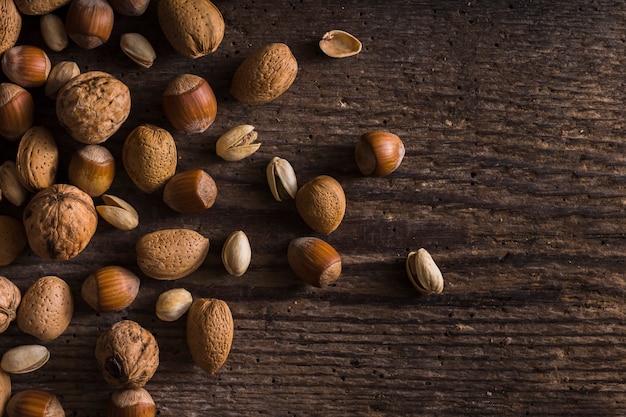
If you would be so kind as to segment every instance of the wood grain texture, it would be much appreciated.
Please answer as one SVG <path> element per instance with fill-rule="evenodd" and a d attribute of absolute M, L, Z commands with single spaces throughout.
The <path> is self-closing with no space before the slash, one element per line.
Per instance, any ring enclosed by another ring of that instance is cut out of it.
<path fill-rule="evenodd" d="M 130 201 L 140 212 L 140 227 L 123 233 L 101 222 L 93 241 L 79 257 L 64 263 L 45 262 L 26 250 L 15 263 L 0 270 L 24 291 L 37 277 L 55 273 L 69 282 L 76 296 L 76 313 L 66 333 L 48 345 L 53 359 L 36 373 L 12 377 L 14 391 L 35 387 L 56 391 L 69 416 L 105 416 L 106 401 L 112 390 L 99 374 L 93 352 L 98 334 L 123 317 L 136 320 L 156 335 L 161 351 L 161 365 L 147 386 L 162 416 L 340 415 L 361 416 L 597 415 L 618 416 L 626 414 L 624 276 L 626 177 L 624 118 L 626 51 L 626 5 L 610 1 L 285 1 L 215 1 L 227 21 L 224 42 L 214 54 L 194 61 L 180 57 L 167 43 L 156 22 L 156 0 L 141 18 L 117 16 L 110 42 L 89 52 L 72 45 L 61 53 L 50 52 L 51 61 L 75 60 L 82 70 L 109 71 L 128 85 L 132 95 L 131 117 L 106 144 L 118 161 L 118 172 L 110 192 Z M 314 234 L 297 215 L 293 202 L 275 203 L 266 184 L 264 169 L 273 156 L 285 157 L 293 164 L 301 184 L 319 174 L 331 175 L 342 183 L 348 200 L 345 221 L 327 239 L 343 257 L 342 279 L 327 289 L 315 289 L 299 282 L 287 265 L 286 248 L 292 238 Z M 131 307 L 119 313 L 96 314 L 79 298 L 80 284 L 95 268 L 116 263 L 137 272 L 133 244 L 145 233 L 165 227 L 192 227 L 212 240 L 207 262 L 194 274 L 175 282 L 159 282 L 143 276 L 139 295 Z M 219 191 L 215 205 L 205 213 L 179 216 L 162 203 L 159 192 L 147 196 L 134 187 L 121 167 L 121 149 L 125 136 L 140 123 L 153 123 L 171 130 L 178 144 L 180 169 L 204 168 L 214 177 Z M 153 313 L 158 293 L 177 286 L 188 288 L 195 297 L 217 297 L 229 303 L 236 324 L 232 350 L 224 367 L 212 377 L 195 367 L 185 344 L 184 320 L 164 324 Z M 256 108 L 240 104 L 228 93 L 233 72 L 251 51 L 270 42 L 288 43 L 300 65 L 295 84 L 276 101 Z M 163 115 L 159 99 L 169 79 L 185 71 L 201 75 L 213 86 L 219 104 L 216 122 L 204 135 L 185 135 L 174 131 Z M 387 178 L 365 178 L 359 174 L 352 153 L 360 134 L 376 129 L 389 130 L 403 138 L 407 154 L 399 169 Z M 443 294 L 421 299 L 405 277 L 405 255 L 421 247 L 427 248 L 442 270 L 447 283 Z M 215 140 L 230 127 L 245 123 L 255 125 L 263 146 L 252 157 L 234 164 L 221 161 L 215 154 Z M 233 230 L 244 229 L 253 248 L 252 266 L 242 278 L 229 277 L 219 259 L 222 244 Z M 329 29 L 344 29 L 362 40 L 364 49 L 357 57 L 335 60 L 323 55 L 316 44 Z M 37 122 L 51 129 L 60 147 L 63 167 L 78 146 L 58 124 L 52 101 L 35 88 Z M 138 68 L 118 48 L 121 33 L 140 32 L 153 43 L 158 56 L 151 70 Z M 34 341 L 13 325 L 0 338 L 0 351 Z M 26 17 L 20 43 L 42 45 L 37 18 Z M 14 159 L 16 143 L 0 143 L 1 158 Z M 2 200 L 0 213 L 19 216 L 20 210 Z"/>

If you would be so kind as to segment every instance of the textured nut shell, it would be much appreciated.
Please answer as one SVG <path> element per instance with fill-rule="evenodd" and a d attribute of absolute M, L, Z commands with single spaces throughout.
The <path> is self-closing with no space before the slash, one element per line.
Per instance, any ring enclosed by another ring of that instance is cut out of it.
<path fill-rule="evenodd" d="M 131 131 L 124 143 L 122 151 L 123 164 L 128 175 L 136 186 L 141 190 L 147 193 L 151 193 L 164 186 L 167 181 L 175 174 L 177 163 L 177 151 L 175 142 L 171 134 L 166 130 L 152 125 L 144 124 Z"/>
<path fill-rule="evenodd" d="M 188 313 L 186 329 L 187 344 L 193 359 L 198 366 L 210 374 L 214 374 L 225 362 L 231 349 L 234 331 L 234 324 L 231 311 L 226 302 L 217 299 L 199 298 L 192 303 Z"/>
<path fill-rule="evenodd" d="M 312 179 L 301 187 L 296 194 L 295 200 L 297 211 L 305 222 L 314 230 L 320 233 L 327 235 L 334 231 L 340 224 L 344 216 L 346 207 L 346 201 L 344 192 L 342 187 L 337 180 L 329 176 L 322 175 Z"/>
<path fill-rule="evenodd" d="M 27 242 L 26 234 L 22 222 L 12 217 L 4 215 L 0 215 L 0 266 L 5 266 L 11 264 L 18 256 L 26 246 Z M 0 332 L 4 331 L 1 318 L 0 317 Z M 2 311 L 2 304 L 0 301 L 0 314 Z"/>
<path fill-rule="evenodd" d="M 159 23 L 164 34 L 173 48 L 182 55 L 189 58 L 197 58 L 214 52 L 218 47 L 224 36 L 225 25 L 221 12 L 210 0 L 159 0 L 157 10 Z"/>
<path fill-rule="evenodd" d="M 7 50 L 14 46 L 17 41 L 18 40 L 22 25 L 22 19 L 14 1 L 12 0 L 0 0 L 0 28 L 3 28 L 0 31 L 0 56 Z"/>
<path fill-rule="evenodd" d="M 38 389 L 29 389 L 17 393 L 7 402 L 6 411 L 8 417 L 65 417 L 65 413 L 57 397 L 52 392 Z M 37 410 L 35 413 L 33 410 Z"/>
<path fill-rule="evenodd" d="M 340 276 L 342 269 L 342 265 L 340 256 L 336 250 L 328 243 L 316 237 L 300 237 L 292 240 L 288 247 L 288 261 L 295 274 L 303 281 L 313 286 L 320 288 L 324 287 L 336 281 Z"/>
<path fill-rule="evenodd" d="M 50 357 L 50 352 L 44 345 L 21 345 L 7 350 L 2 356 L 0 367 L 5 371 L 12 374 L 22 374 L 35 371 L 47 363 Z"/>
<path fill-rule="evenodd" d="M 11 396 L 11 380 L 9 374 L 0 369 L 0 416 L 4 415 L 5 410 L 8 402 Z"/>
<path fill-rule="evenodd" d="M 16 313 L 21 300 L 21 294 L 19 288 L 14 283 L 4 276 L 0 276 L 0 333 L 5 331 L 13 320 L 16 318 Z"/>
<path fill-rule="evenodd" d="M 208 254 L 209 246 L 209 240 L 196 231 L 187 229 L 165 229 L 146 234 L 140 238 L 136 245 L 137 263 L 142 272 L 150 277 L 160 280 L 175 280 L 186 276 L 192 273 L 200 267 Z"/>
<path fill-rule="evenodd" d="M 65 84 L 58 92 L 56 102 L 56 111 L 59 121 L 73 138 L 80 142 L 88 144 L 95 144 L 103 142 L 115 133 L 126 120 L 130 112 L 131 106 L 130 91 L 124 83 L 107 73 L 99 71 L 89 71 L 75 77 Z"/>
<path fill-rule="evenodd" d="M 135 299 L 139 291 L 140 285 L 140 279 L 130 271 L 125 268 L 118 266 L 106 266 L 95 271 L 86 278 L 81 287 L 81 297 L 95 310 L 101 312 L 110 312 L 119 311 L 130 306 Z"/>
<path fill-rule="evenodd" d="M 57 145 L 54 138 L 51 133 L 47 128 L 40 126 L 34 126 L 27 131 L 20 140 L 17 152 L 16 163 L 16 167 L 21 181 L 25 188 L 31 191 L 38 191 L 53 185 L 55 181 L 59 162 L 59 153 Z"/>
<path fill-rule="evenodd" d="M 155 337 L 147 330 L 134 321 L 124 320 L 114 324 L 105 332 L 98 337 L 96 344 L 95 355 L 100 369 L 106 382 L 115 386 L 122 386 L 128 388 L 136 388 L 144 386 L 154 374 L 159 364 L 159 348 Z"/>
<path fill-rule="evenodd" d="M 235 72 L 232 80 L 231 91 L 232 95 L 241 102 L 252 105 L 256 105 L 266 103 L 275 99 L 284 93 L 291 86 L 295 79 L 298 71 L 298 63 L 287 45 L 280 43 L 271 43 L 255 51 L 245 59 Z"/>
<path fill-rule="evenodd" d="M 28 15 L 43 15 L 53 11 L 62 7 L 70 3 L 71 0 L 15 0 L 15 3 L 21 13 Z"/>
<path fill-rule="evenodd" d="M 45 342 L 54 340 L 66 330 L 70 323 L 74 309 L 74 303 L 70 287 L 64 280 L 55 276 L 45 276 L 35 281 L 26 291 L 19 306 L 17 316 L 17 324 L 22 331 L 35 337 Z"/>
<path fill-rule="evenodd" d="M 23 214 L 23 220 L 30 248 L 38 255 L 46 259 L 57 260 L 68 260 L 78 255 L 87 245 L 96 231 L 98 218 L 92 199 L 85 193 L 75 186 L 64 184 L 57 184 L 40 191 L 34 196 L 26 207 Z"/>

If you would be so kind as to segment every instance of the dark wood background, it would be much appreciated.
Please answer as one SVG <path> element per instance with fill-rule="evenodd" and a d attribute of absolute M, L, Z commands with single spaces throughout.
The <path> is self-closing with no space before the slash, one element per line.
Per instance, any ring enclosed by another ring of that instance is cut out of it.
<path fill-rule="evenodd" d="M 48 52 L 53 63 L 74 59 L 82 70 L 104 70 L 122 79 L 132 91 L 132 112 L 127 122 L 106 144 L 118 161 L 118 172 L 110 192 L 131 202 L 140 211 L 140 227 L 124 233 L 101 221 L 89 247 L 76 259 L 61 263 L 43 261 L 28 250 L 0 273 L 15 281 L 23 291 L 38 277 L 53 274 L 65 278 L 75 293 L 76 309 L 71 325 L 61 337 L 47 344 L 53 356 L 38 372 L 13 377 L 13 389 L 42 388 L 55 391 L 69 416 L 105 416 L 106 401 L 113 390 L 101 377 L 93 353 L 97 335 L 122 318 L 134 319 L 155 334 L 161 349 L 160 366 L 146 388 L 153 396 L 160 416 L 287 416 L 338 415 L 361 416 L 593 415 L 620 416 L 626 414 L 624 275 L 626 180 L 624 118 L 626 51 L 626 4 L 614 1 L 355 1 L 215 1 L 226 21 L 225 38 L 216 53 L 194 61 L 180 56 L 169 46 L 156 22 L 156 0 L 142 17 L 117 16 L 110 42 L 89 52 L 73 44 L 61 53 Z M 342 254 L 344 269 L 340 281 L 321 290 L 302 284 L 288 268 L 286 247 L 292 238 L 314 234 L 299 217 L 292 202 L 274 202 L 265 179 L 265 166 L 274 155 L 290 160 L 301 184 L 319 174 L 335 176 L 345 188 L 348 209 L 342 225 L 326 239 Z M 160 282 L 143 276 L 139 296 L 130 308 L 118 313 L 97 314 L 80 299 L 80 284 L 93 269 L 113 263 L 137 271 L 133 245 L 142 234 L 166 227 L 187 227 L 201 232 L 212 240 L 208 260 L 195 274 L 174 282 Z M 179 147 L 179 170 L 203 168 L 215 178 L 219 190 L 215 207 L 198 215 L 177 215 L 162 203 L 160 191 L 148 196 L 132 186 L 121 165 L 121 148 L 126 135 L 140 123 L 153 123 L 171 130 Z M 197 297 L 217 297 L 229 303 L 235 320 L 234 342 L 225 366 L 212 377 L 195 367 L 186 347 L 184 319 L 164 324 L 153 314 L 157 294 L 172 287 L 186 287 Z M 252 50 L 271 42 L 288 43 L 299 63 L 299 74 L 291 89 L 274 102 L 254 108 L 238 103 L 228 92 L 233 71 Z M 214 88 L 219 102 L 217 120 L 205 134 L 187 135 L 176 132 L 163 116 L 159 99 L 171 77 L 186 72 L 204 76 Z M 391 130 L 402 138 L 408 152 L 400 168 L 386 179 L 360 176 L 352 154 L 360 134 L 375 129 Z M 428 248 L 447 280 L 443 295 L 421 298 L 408 281 L 403 267 L 407 253 L 420 247 Z M 230 127 L 245 123 L 254 125 L 260 133 L 261 150 L 237 164 L 221 161 L 215 154 L 215 140 Z M 248 233 L 253 251 L 252 266 L 242 278 L 229 277 L 220 262 L 220 248 L 228 235 L 239 228 Z M 61 149 L 61 183 L 71 153 L 81 145 L 71 140 L 57 122 L 53 101 L 34 88 L 38 123 L 51 129 Z M 316 43 L 330 28 L 350 31 L 364 43 L 362 54 L 337 61 L 322 54 Z M 140 32 L 154 44 L 158 57 L 152 69 L 138 68 L 118 48 L 121 33 Z M 0 351 L 37 340 L 21 333 L 14 323 L 0 338 Z M 43 45 L 36 17 L 25 17 L 20 44 Z M 2 159 L 13 158 L 17 143 L 1 142 Z M 19 216 L 20 210 L 2 200 L 0 213 Z"/>

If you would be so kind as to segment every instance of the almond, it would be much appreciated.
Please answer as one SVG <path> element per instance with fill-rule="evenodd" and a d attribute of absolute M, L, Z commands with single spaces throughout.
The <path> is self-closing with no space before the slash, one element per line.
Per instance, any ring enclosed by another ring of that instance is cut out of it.
<path fill-rule="evenodd" d="M 187 344 L 193 359 L 199 367 L 210 374 L 214 374 L 225 362 L 231 349 L 234 331 L 234 324 L 231 311 L 227 303 L 219 299 L 199 298 L 192 303 L 188 313 L 186 329 Z"/>
<path fill-rule="evenodd" d="M 0 0 L 0 28 L 2 28 L 0 31 L 0 56 L 6 51 L 14 46 L 18 39 L 22 25 L 22 18 L 13 0 Z"/>
<path fill-rule="evenodd" d="M 209 239 L 194 230 L 182 229 L 165 229 L 149 233 L 141 237 L 136 245 L 137 263 L 142 272 L 152 278 L 160 280 L 175 280 L 191 274 L 201 266 L 209 252 Z"/>
<path fill-rule="evenodd" d="M 19 143 L 16 160 L 16 166 L 21 182 L 27 190 L 36 191 L 46 188 L 54 184 L 56 177 L 59 161 L 59 151 L 55 140 L 51 133 L 47 128 L 40 126 L 32 126 L 22 137 Z"/>
<path fill-rule="evenodd" d="M 314 230 L 320 233 L 327 235 L 334 231 L 340 224 L 344 216 L 346 207 L 346 201 L 345 194 L 342 187 L 338 181 L 331 177 L 326 175 L 320 175 L 307 182 L 297 191 L 295 199 L 297 211 L 305 222 Z"/>

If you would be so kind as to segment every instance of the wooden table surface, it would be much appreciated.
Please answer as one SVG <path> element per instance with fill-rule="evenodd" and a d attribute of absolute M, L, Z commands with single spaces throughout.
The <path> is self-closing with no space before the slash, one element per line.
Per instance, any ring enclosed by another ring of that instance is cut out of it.
<path fill-rule="evenodd" d="M 48 51 L 53 63 L 74 59 L 82 70 L 109 71 L 128 85 L 132 95 L 131 117 L 105 145 L 115 156 L 119 170 L 109 192 L 128 200 L 140 211 L 140 226 L 124 233 L 102 222 L 84 253 L 68 262 L 46 262 L 26 249 L 14 263 L 0 270 L 23 290 L 42 275 L 59 275 L 71 285 L 77 307 L 67 332 L 47 345 L 53 357 L 41 370 L 12 377 L 14 393 L 31 387 L 53 390 L 70 416 L 105 416 L 107 399 L 113 391 L 98 371 L 94 350 L 96 337 L 115 322 L 128 317 L 154 333 L 160 346 L 160 367 L 146 386 L 157 404 L 159 416 L 296 416 L 331 415 L 364 416 L 592 415 L 621 416 L 626 413 L 626 342 L 624 273 L 626 181 L 625 139 L 626 4 L 607 0 L 589 1 L 357 1 L 215 0 L 226 21 L 225 38 L 215 54 L 195 60 L 181 57 L 169 46 L 156 21 L 156 0 L 142 17 L 117 16 L 110 42 L 89 52 L 71 44 L 63 53 Z M 301 184 L 321 173 L 333 176 L 344 186 L 348 210 L 341 226 L 325 239 L 341 253 L 344 268 L 339 282 L 321 290 L 302 284 L 289 269 L 285 252 L 290 239 L 316 234 L 299 218 L 293 202 L 274 202 L 266 182 L 265 167 L 274 155 L 290 160 Z M 215 206 L 194 216 L 174 213 L 161 201 L 162 193 L 144 194 L 132 185 L 121 164 L 121 148 L 127 133 L 143 122 L 170 129 L 179 147 L 178 171 L 201 167 L 213 176 L 219 189 Z M 232 349 L 225 365 L 212 377 L 194 365 L 185 343 L 185 320 L 162 322 L 154 314 L 155 300 L 162 290 L 184 286 L 196 297 L 215 297 L 228 302 L 236 324 Z M 143 234 L 172 226 L 197 230 L 211 240 L 210 256 L 197 272 L 178 281 L 164 282 L 142 276 L 135 263 L 134 244 Z M 269 104 L 251 107 L 237 101 L 228 93 L 233 72 L 250 52 L 270 42 L 288 43 L 299 63 L 298 79 L 284 95 Z M 184 72 L 206 77 L 219 99 L 217 119 L 205 134 L 188 135 L 175 131 L 162 113 L 160 97 L 170 79 Z M 111 264 L 126 266 L 141 276 L 141 291 L 132 306 L 118 313 L 97 314 L 80 297 L 80 284 L 94 269 Z M 406 156 L 398 171 L 382 179 L 361 176 L 353 157 L 355 143 L 363 132 L 382 129 L 397 133 L 406 145 Z M 421 298 L 407 279 L 404 263 L 409 251 L 427 248 L 445 275 L 445 289 L 442 295 Z M 224 162 L 215 155 L 215 140 L 228 129 L 243 122 L 257 127 L 262 145 L 257 154 L 237 163 Z M 62 153 L 58 183 L 67 181 L 66 167 L 71 153 L 80 147 L 58 124 L 52 100 L 35 88 L 36 122 L 51 129 Z M 227 235 L 241 228 L 250 238 L 253 254 L 251 267 L 242 278 L 227 275 L 219 254 Z M 357 57 L 330 59 L 318 49 L 318 40 L 330 29 L 344 29 L 363 41 L 363 50 Z M 118 48 L 121 33 L 140 32 L 156 47 L 157 59 L 151 70 L 137 67 Z M 13 325 L 0 337 L 0 352 L 16 345 L 39 342 Z M 26 17 L 19 43 L 43 46 L 36 17 Z M 14 159 L 17 143 L 0 142 L 1 159 Z M 21 210 L 2 200 L 0 213 L 19 217 Z"/>

